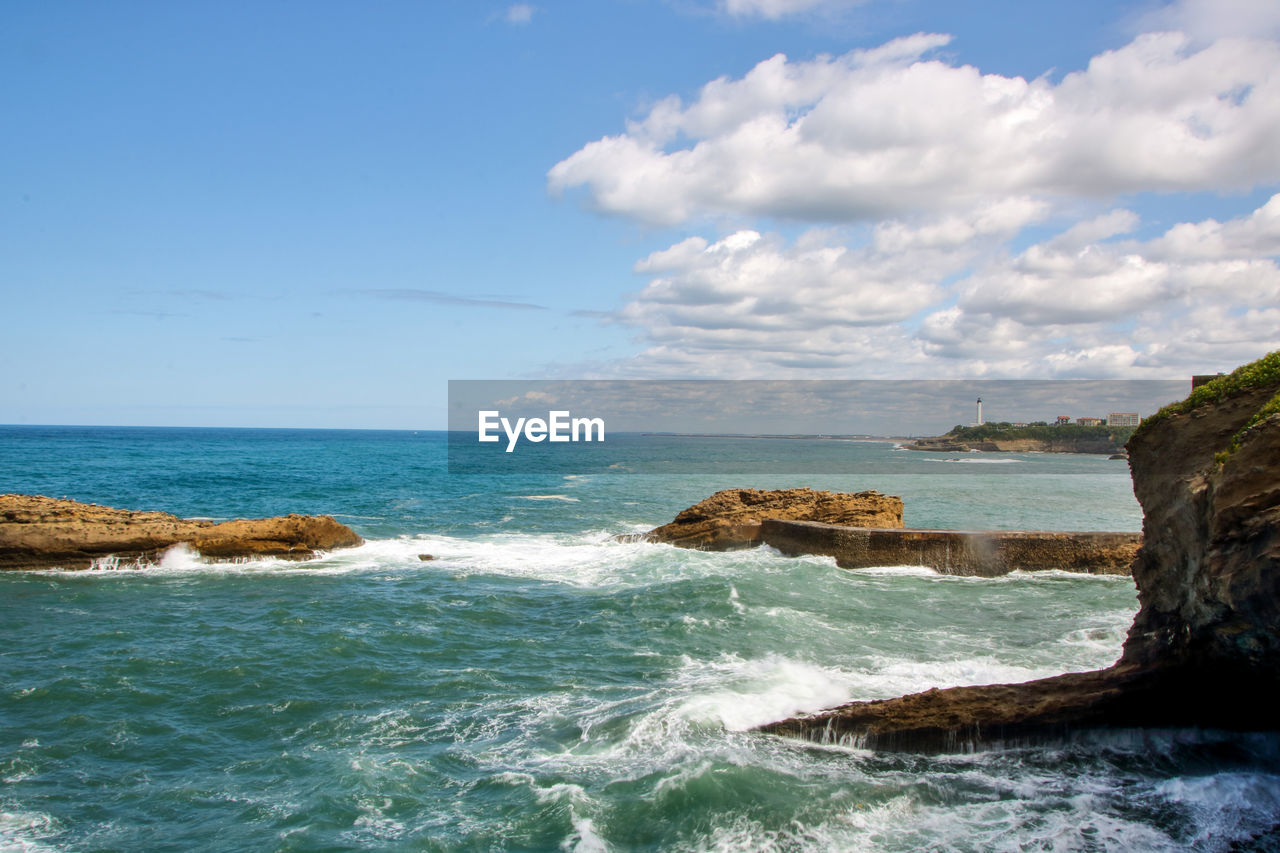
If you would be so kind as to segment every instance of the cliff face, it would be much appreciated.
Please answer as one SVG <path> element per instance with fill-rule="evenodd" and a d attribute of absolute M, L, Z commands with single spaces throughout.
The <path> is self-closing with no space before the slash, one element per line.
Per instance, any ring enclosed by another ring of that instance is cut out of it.
<path fill-rule="evenodd" d="M 1133 567 L 1141 606 L 1125 645 L 1124 660 L 1129 663 L 1185 670 L 1189 676 L 1219 679 L 1238 677 L 1280 682 L 1280 415 L 1272 415 L 1246 430 L 1245 426 L 1280 389 L 1277 383 L 1244 389 L 1214 404 L 1174 413 L 1134 436 L 1129 445 L 1136 494 L 1143 507 L 1146 543 Z M 1226 452 L 1238 433 L 1238 448 Z"/>
<path fill-rule="evenodd" d="M 641 538 L 688 548 L 719 551 L 749 548 L 761 543 L 761 524 L 766 519 L 804 520 L 862 527 L 902 528 L 903 505 L 900 498 L 869 491 L 854 493 L 836 493 L 803 488 L 778 490 L 730 489 L 721 491 L 679 513 L 672 522 L 654 529 Z"/>
<path fill-rule="evenodd" d="M 131 511 L 46 497 L 8 494 L 0 496 L 0 569 L 88 568 L 98 559 L 114 555 L 122 560 L 156 560 L 165 549 L 179 543 L 187 544 L 203 556 L 218 559 L 267 556 L 289 559 L 309 559 L 319 551 L 362 544 L 363 539 L 331 517 L 293 515 L 264 519 L 215 522 L 180 518 L 166 513 Z"/>
<path fill-rule="evenodd" d="M 934 690 L 887 701 L 854 703 L 835 710 L 764 726 L 764 731 L 816 739 L 848 738 L 870 747 L 937 750 L 1065 734 L 1078 729 L 1153 726 L 1278 729 L 1280 720 L 1266 700 L 1280 685 L 1280 412 L 1280 353 L 1273 354 L 1195 391 L 1189 399 L 1148 419 L 1128 444 L 1136 494 L 1144 512 L 1144 539 L 1133 569 L 1141 604 L 1119 662 L 1111 669 L 1016 684 Z"/>

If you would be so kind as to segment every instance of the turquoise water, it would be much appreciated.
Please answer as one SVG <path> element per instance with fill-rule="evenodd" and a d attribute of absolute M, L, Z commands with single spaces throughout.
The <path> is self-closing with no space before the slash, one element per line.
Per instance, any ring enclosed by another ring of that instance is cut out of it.
<path fill-rule="evenodd" d="M 209 566 L 178 550 L 144 569 L 0 574 L 0 850 L 1073 850 L 1227 849 L 1271 828 L 1280 813 L 1280 757 L 1273 739 L 1162 732 L 1045 748 L 931 757 L 816 746 L 751 733 L 750 727 L 798 712 L 952 684 L 1010 681 L 1108 665 L 1116 658 L 1137 602 L 1130 580 L 1041 573 L 986 580 L 943 577 L 909 566 L 849 573 L 820 558 L 787 559 L 767 549 L 717 555 L 611 541 L 612 535 L 652 527 L 719 487 L 875 488 L 904 497 L 910 526 L 1136 530 L 1141 522 L 1122 461 L 1032 453 L 932 456 L 877 443 L 812 442 L 814 454 L 845 452 L 865 461 L 865 475 L 737 476 L 448 477 L 441 433 L 0 427 L 0 489 L 217 518 L 290 512 L 333 513 L 370 541 L 304 566 L 268 560 Z M 806 443 L 690 438 L 703 456 L 744 467 Z"/>

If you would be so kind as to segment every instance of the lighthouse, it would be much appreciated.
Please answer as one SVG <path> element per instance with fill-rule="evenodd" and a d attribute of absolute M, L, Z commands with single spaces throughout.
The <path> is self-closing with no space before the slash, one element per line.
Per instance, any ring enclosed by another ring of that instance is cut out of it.
<path fill-rule="evenodd" d="M 978 396 L 976 403 L 976 426 L 982 426 L 984 422 L 982 412 L 982 398 Z"/>

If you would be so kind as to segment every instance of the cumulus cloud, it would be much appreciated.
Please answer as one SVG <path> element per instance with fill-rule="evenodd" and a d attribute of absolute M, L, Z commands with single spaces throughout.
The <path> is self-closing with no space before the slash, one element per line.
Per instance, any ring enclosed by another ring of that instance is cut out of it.
<path fill-rule="evenodd" d="M 931 313 L 921 324 L 917 335 L 927 355 L 952 359 L 986 358 L 1038 360 L 1052 372 L 1070 375 L 1118 375 L 1149 369 L 1227 365 L 1280 346 L 1280 270 L 1274 256 L 1280 253 L 1280 194 L 1251 214 L 1223 223 L 1213 220 L 1178 224 L 1150 241 L 1105 239 L 1132 230 L 1138 223 L 1129 211 L 1116 211 L 1080 224 L 1013 257 L 991 262 L 958 283 L 956 304 Z"/>
<path fill-rule="evenodd" d="M 548 171 L 552 193 L 575 193 L 601 212 L 652 225 L 715 230 L 719 237 L 690 236 L 638 261 L 647 284 L 606 321 L 633 326 L 645 349 L 636 357 L 603 370 L 633 376 L 1078 377 L 1161 377 L 1228 368 L 1280 346 L 1280 195 L 1237 218 L 1186 220 L 1151 238 L 1139 215 L 1156 193 L 1219 193 L 1280 185 L 1280 42 L 1280 6 L 1272 0 L 1177 0 L 1146 20 L 1152 30 L 1064 75 L 1030 79 L 986 73 L 944 55 L 950 36 L 922 32 L 849 53 L 797 61 L 779 53 L 742 75 L 711 80 L 690 99 L 661 98 L 616 134 L 588 143 Z M 819 9 L 818 0 L 720 0 L 725 12 L 774 18 Z M 810 230 L 790 241 L 760 222 L 809 222 Z"/>
<path fill-rule="evenodd" d="M 780 235 L 743 230 L 712 243 L 694 236 L 647 256 L 635 268 L 651 280 L 613 319 L 640 328 L 648 349 L 617 369 L 624 375 L 733 377 L 838 375 L 862 377 L 1033 376 L 1094 377 L 1168 376 L 1170 371 L 1220 369 L 1280 346 L 1280 270 L 1273 256 L 1280 253 L 1280 194 L 1252 213 L 1223 223 L 1212 220 L 1180 224 L 1145 242 L 1128 237 L 1140 224 L 1135 213 L 1120 208 L 1080 222 L 1012 256 L 1002 249 L 1010 236 L 1044 212 L 1031 202 L 1001 204 L 969 216 L 880 223 L 856 248 L 841 244 L 837 234 L 817 229 L 788 244 Z"/>
<path fill-rule="evenodd" d="M 1280 5 L 1271 0 L 1180 0 L 1143 16 L 1141 23 L 1143 30 L 1174 30 L 1186 33 L 1199 41 L 1211 41 L 1222 37 L 1243 36 L 1275 38 L 1280 36 Z"/>
<path fill-rule="evenodd" d="M 1202 48 L 1177 31 L 1141 35 L 1124 47 L 1095 56 L 1086 69 L 1066 75 L 1060 82 L 980 73 L 979 69 L 929 57 L 950 40 L 946 35 L 918 34 L 840 56 L 793 62 L 781 54 L 761 62 L 740 79 L 720 78 L 705 85 L 689 104 L 674 96 L 661 100 L 623 133 L 593 141 L 550 169 L 547 186 L 555 193 L 581 189 L 596 210 L 664 225 L 728 216 L 761 216 L 824 222 L 874 221 L 940 209 L 961 212 L 1013 195 L 1038 199 L 1103 198 L 1130 192 L 1224 190 L 1280 179 L 1280 45 L 1260 39 L 1224 38 Z"/>

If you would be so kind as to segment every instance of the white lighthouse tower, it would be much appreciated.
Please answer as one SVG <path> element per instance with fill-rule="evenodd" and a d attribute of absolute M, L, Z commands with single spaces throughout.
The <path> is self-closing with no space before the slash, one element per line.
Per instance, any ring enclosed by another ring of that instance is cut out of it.
<path fill-rule="evenodd" d="M 976 426 L 982 426 L 984 422 L 982 412 L 982 398 L 978 396 L 976 403 Z"/>

